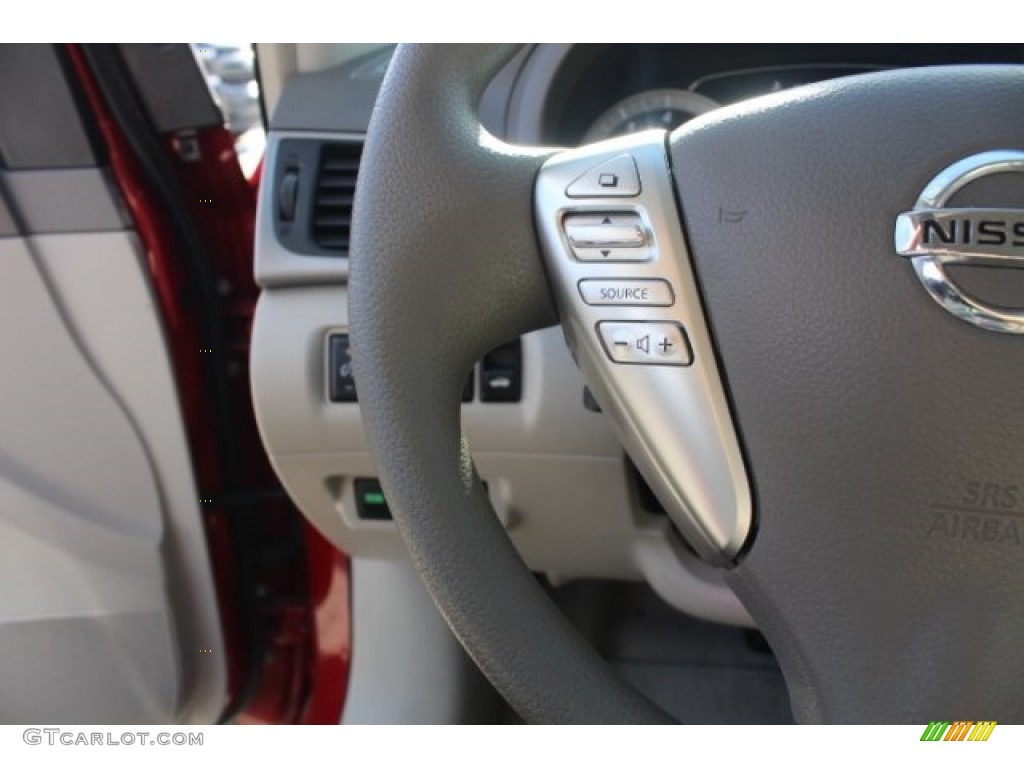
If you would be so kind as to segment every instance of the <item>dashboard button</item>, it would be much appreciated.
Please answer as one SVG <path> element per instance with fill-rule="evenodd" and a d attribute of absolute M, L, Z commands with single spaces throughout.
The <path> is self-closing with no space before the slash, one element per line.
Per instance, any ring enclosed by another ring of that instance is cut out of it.
<path fill-rule="evenodd" d="M 357 396 L 352 368 L 348 334 L 331 334 L 329 338 L 328 370 L 329 398 L 331 402 L 357 402 Z"/>
<path fill-rule="evenodd" d="M 633 158 L 629 155 L 624 154 L 608 160 L 590 169 L 571 182 L 566 189 L 566 196 L 575 198 L 588 197 L 630 197 L 639 195 L 641 188 L 639 175 Z"/>
<path fill-rule="evenodd" d="M 484 355 L 480 368 L 480 400 L 486 403 L 511 403 L 520 402 L 522 395 L 523 365 L 521 341 L 518 339 L 499 347 Z"/>
<path fill-rule="evenodd" d="M 565 217 L 564 228 L 572 247 L 609 248 L 640 248 L 646 244 L 646 233 L 640 215 L 634 214 L 597 213 L 599 214 L 571 214 Z"/>
<path fill-rule="evenodd" d="M 603 321 L 598 323 L 598 331 L 605 350 L 611 360 L 616 363 L 633 364 L 687 366 L 691 364 L 693 359 L 689 343 L 681 326 L 675 323 L 665 322 L 625 321 Z"/>
<path fill-rule="evenodd" d="M 521 398 L 521 378 L 519 372 L 513 369 L 491 369 L 483 372 L 481 376 L 481 401 L 486 402 L 518 402 Z"/>
<path fill-rule="evenodd" d="M 581 296 L 588 305 L 625 306 L 670 306 L 675 302 L 671 286 L 666 280 L 658 279 L 584 279 L 579 281 L 578 288 Z"/>
<path fill-rule="evenodd" d="M 354 483 L 357 517 L 361 520 L 392 520 L 392 515 L 380 484 L 379 480 L 371 478 L 356 478 Z"/>
<path fill-rule="evenodd" d="M 600 262 L 645 262 L 651 260 L 652 255 L 649 247 L 637 248 L 609 248 L 573 248 L 573 254 L 578 261 L 595 263 Z"/>

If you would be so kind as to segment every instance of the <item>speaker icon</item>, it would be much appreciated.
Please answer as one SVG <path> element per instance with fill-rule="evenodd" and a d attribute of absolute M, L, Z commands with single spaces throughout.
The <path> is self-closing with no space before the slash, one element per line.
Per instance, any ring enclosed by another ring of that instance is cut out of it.
<path fill-rule="evenodd" d="M 648 355 L 650 351 L 650 335 L 646 335 L 636 340 L 636 347 L 643 352 Z"/>

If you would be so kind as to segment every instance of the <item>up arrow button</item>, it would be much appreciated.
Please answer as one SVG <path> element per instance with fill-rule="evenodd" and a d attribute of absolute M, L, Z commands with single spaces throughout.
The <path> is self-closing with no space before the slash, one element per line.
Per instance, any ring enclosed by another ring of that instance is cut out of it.
<path fill-rule="evenodd" d="M 566 190 L 566 196 L 575 198 L 598 197 L 630 197 L 639 195 L 641 188 L 639 175 L 633 158 L 626 153 L 607 160 L 588 170 L 570 183 Z"/>

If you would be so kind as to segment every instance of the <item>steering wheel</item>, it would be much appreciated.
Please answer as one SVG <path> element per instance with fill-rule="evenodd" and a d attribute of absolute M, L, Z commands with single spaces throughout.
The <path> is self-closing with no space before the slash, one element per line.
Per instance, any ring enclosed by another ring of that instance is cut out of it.
<path fill-rule="evenodd" d="M 476 108 L 485 86 L 515 49 L 507 46 L 400 46 L 387 74 L 367 136 L 354 214 L 350 285 L 351 339 L 365 428 L 401 535 L 431 595 L 469 654 L 524 720 L 549 723 L 664 722 L 669 717 L 624 682 L 562 617 L 520 559 L 489 504 L 460 431 L 460 395 L 468 369 L 487 351 L 522 333 L 561 322 L 574 356 L 629 452 L 694 550 L 719 567 L 766 637 L 781 665 L 798 722 L 923 722 L 954 719 L 1019 721 L 1024 713 L 1024 549 L 1024 406 L 1024 348 L 1013 327 L 985 325 L 985 302 L 956 303 L 977 261 L 1011 266 L 1024 252 L 1024 188 L 1019 177 L 1024 68 L 999 66 L 898 70 L 830 81 L 719 110 L 670 133 L 652 132 L 563 152 L 506 145 L 482 130 Z"/>

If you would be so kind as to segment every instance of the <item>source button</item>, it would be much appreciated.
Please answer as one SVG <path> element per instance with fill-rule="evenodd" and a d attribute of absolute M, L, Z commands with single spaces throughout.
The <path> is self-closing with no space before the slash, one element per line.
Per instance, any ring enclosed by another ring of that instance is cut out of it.
<path fill-rule="evenodd" d="M 581 297 L 588 305 L 623 306 L 673 306 L 674 296 L 670 285 L 667 281 L 659 279 L 584 279 L 579 281 L 578 286 Z"/>

